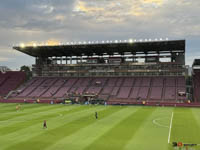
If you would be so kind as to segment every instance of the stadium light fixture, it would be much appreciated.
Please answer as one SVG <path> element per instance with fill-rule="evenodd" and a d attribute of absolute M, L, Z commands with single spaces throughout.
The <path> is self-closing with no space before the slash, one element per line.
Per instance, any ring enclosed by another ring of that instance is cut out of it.
<path fill-rule="evenodd" d="M 25 48 L 25 44 L 23 43 L 21 43 L 20 46 L 21 48 Z"/>
<path fill-rule="evenodd" d="M 37 45 L 36 43 L 33 43 L 33 46 L 34 48 L 38 46 Z"/>
<path fill-rule="evenodd" d="M 115 40 L 115 43 L 118 43 L 118 40 Z"/>
<path fill-rule="evenodd" d="M 106 42 L 109 43 L 108 39 Z"/>
<path fill-rule="evenodd" d="M 157 37 L 155 40 L 156 41 L 158 41 Z"/>
<path fill-rule="evenodd" d="M 83 44 L 86 44 L 86 41 L 84 41 Z"/>
<path fill-rule="evenodd" d="M 133 40 L 131 39 L 129 39 L 129 43 L 133 43 Z"/>
<path fill-rule="evenodd" d="M 164 39 L 160 38 L 160 42 L 161 41 Z"/>
<path fill-rule="evenodd" d="M 144 40 L 142 39 L 138 40 L 141 42 Z"/>
<path fill-rule="evenodd" d="M 101 42 L 104 43 L 104 41 Z"/>
<path fill-rule="evenodd" d="M 112 40 L 109 42 L 112 43 Z"/>
<path fill-rule="evenodd" d="M 146 42 L 149 40 L 145 39 L 145 43 Z"/>
<path fill-rule="evenodd" d="M 127 41 L 128 40 L 124 40 L 125 44 Z"/>
<path fill-rule="evenodd" d="M 166 38 L 167 41 L 170 39 Z"/>
<path fill-rule="evenodd" d="M 150 38 L 149 41 L 152 41 Z"/>
<path fill-rule="evenodd" d="M 135 42 L 137 42 L 136 38 L 134 41 Z"/>

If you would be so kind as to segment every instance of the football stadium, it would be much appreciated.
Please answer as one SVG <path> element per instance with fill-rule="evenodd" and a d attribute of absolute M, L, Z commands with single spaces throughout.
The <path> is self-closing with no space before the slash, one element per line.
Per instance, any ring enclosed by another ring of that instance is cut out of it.
<path fill-rule="evenodd" d="M 195 59 L 192 66 L 192 76 L 188 76 L 188 69 L 185 63 L 186 40 L 180 40 L 159 39 L 151 40 L 135 40 L 131 39 L 123 41 L 114 40 L 116 41 L 73 42 L 65 44 L 51 45 L 27 45 L 23 44 L 13 47 L 14 52 L 15 50 L 35 58 L 35 64 L 32 65 L 32 77 L 28 79 L 25 72 L 21 71 L 12 71 L 2 68 L 0 74 L 0 150 L 55 150 L 62 150 L 66 149 L 73 150 L 166 150 L 182 149 L 187 150 L 200 150 L 200 94 L 199 90 L 200 86 L 200 59 Z"/>

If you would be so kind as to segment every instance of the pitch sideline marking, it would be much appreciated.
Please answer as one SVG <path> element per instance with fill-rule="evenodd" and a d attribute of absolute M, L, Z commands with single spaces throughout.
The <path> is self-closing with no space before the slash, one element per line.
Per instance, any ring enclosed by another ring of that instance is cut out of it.
<path fill-rule="evenodd" d="M 170 142 L 171 130 L 172 126 L 173 116 L 173 112 L 172 112 L 170 124 L 169 130 L 168 141 L 168 145 Z"/>

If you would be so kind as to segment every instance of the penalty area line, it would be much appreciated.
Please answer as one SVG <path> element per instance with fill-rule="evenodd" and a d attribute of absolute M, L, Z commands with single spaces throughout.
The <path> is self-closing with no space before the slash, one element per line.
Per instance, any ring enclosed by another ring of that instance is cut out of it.
<path fill-rule="evenodd" d="M 173 112 L 172 112 L 170 124 L 169 130 L 168 141 L 168 145 L 170 142 L 171 130 L 172 126 L 173 116 Z"/>

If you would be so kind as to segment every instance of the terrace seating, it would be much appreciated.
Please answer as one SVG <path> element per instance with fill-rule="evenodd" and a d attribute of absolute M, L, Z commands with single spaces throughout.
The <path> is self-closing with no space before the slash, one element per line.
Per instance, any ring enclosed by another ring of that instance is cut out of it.
<path fill-rule="evenodd" d="M 24 72 L 16 71 L 10 71 L 5 73 L 3 74 L 4 73 L 0 73 L 0 95 L 4 96 L 8 94 L 11 90 L 15 90 L 23 81 L 24 83 L 25 77 L 26 79 L 26 74 Z"/>
<path fill-rule="evenodd" d="M 128 98 L 129 96 L 130 90 L 131 92 L 131 87 L 121 87 L 119 92 L 117 96 L 117 98 Z"/>
<path fill-rule="evenodd" d="M 87 93 L 92 94 L 96 94 L 100 97 L 105 97 L 111 100 L 119 100 L 117 101 L 128 100 L 134 101 L 138 100 L 159 101 L 170 101 L 185 100 L 186 96 L 179 95 L 180 92 L 184 93 L 186 89 L 184 77 L 118 77 L 96 78 L 98 77 L 90 78 L 52 78 L 46 78 L 38 77 L 32 79 L 18 89 L 22 92 L 15 97 L 24 98 L 38 98 L 36 97 L 43 98 L 61 98 L 69 96 L 71 94 L 82 94 Z"/>
<path fill-rule="evenodd" d="M 162 98 L 162 87 L 152 87 L 151 89 L 150 100 L 161 100 Z"/>
<path fill-rule="evenodd" d="M 193 77 L 193 82 L 194 94 L 194 98 L 195 102 L 200 102 L 200 89 L 199 91 L 200 87 L 200 72 L 196 71 L 195 70 Z"/>

